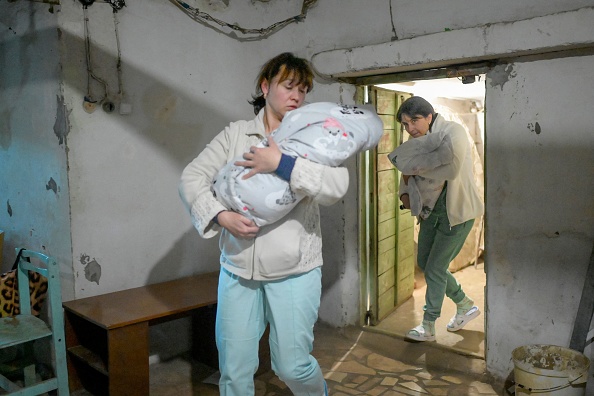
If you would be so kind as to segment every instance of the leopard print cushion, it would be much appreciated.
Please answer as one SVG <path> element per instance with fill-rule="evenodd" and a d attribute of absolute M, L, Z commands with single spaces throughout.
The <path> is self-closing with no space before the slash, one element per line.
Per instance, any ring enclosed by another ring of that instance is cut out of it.
<path fill-rule="evenodd" d="M 13 270 L 0 275 L 0 317 L 10 317 L 20 314 L 20 303 L 16 270 Z M 47 278 L 38 273 L 29 270 L 29 287 L 31 303 L 31 313 L 36 316 L 40 315 L 48 290 Z"/>

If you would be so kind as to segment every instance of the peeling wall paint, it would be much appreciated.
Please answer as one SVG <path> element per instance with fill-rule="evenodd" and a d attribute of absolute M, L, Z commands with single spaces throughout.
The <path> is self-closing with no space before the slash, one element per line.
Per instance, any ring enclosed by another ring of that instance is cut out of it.
<path fill-rule="evenodd" d="M 68 116 L 62 91 L 62 71 L 60 63 L 60 45 L 57 26 L 59 13 L 49 13 L 47 4 L 32 2 L 0 2 L 0 163 L 3 169 L 0 173 L 0 197 L 7 207 L 0 212 L 0 223 L 6 232 L 4 254 L 6 262 L 14 259 L 14 248 L 23 247 L 52 256 L 59 263 L 60 269 L 63 300 L 73 299 L 74 284 L 70 222 L 66 138 L 69 132 Z"/>
<path fill-rule="evenodd" d="M 100 264 L 96 260 L 95 258 L 91 259 L 89 255 L 82 254 L 80 257 L 80 262 L 84 267 L 85 278 L 90 282 L 94 282 L 98 285 L 101 278 L 101 273 L 102 269 Z"/>
<path fill-rule="evenodd" d="M 46 189 L 48 190 L 52 190 L 56 195 L 58 191 L 58 187 L 57 184 L 53 178 L 50 178 L 50 179 L 46 185 Z"/>
<path fill-rule="evenodd" d="M 508 64 L 506 65 L 498 65 L 489 71 L 487 75 L 490 81 L 490 87 L 498 87 L 503 89 L 504 84 L 510 80 L 510 79 L 515 78 L 517 74 L 514 70 L 514 64 Z"/>
<path fill-rule="evenodd" d="M 532 132 L 538 135 L 541 133 L 541 128 L 539 122 L 534 122 L 536 123 L 529 123 L 528 125 L 528 129 Z"/>
<path fill-rule="evenodd" d="M 57 99 L 56 118 L 53 130 L 58 139 L 60 145 L 64 144 L 68 135 L 70 131 L 70 127 L 68 121 L 67 113 L 67 109 L 64 102 L 64 98 L 62 95 L 58 95 Z"/>

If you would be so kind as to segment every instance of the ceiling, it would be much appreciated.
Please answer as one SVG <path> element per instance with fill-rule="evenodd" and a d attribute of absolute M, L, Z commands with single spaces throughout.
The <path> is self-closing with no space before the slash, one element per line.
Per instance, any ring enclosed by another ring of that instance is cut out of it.
<path fill-rule="evenodd" d="M 468 84 L 463 84 L 460 78 L 449 78 L 426 80 L 421 80 L 402 83 L 378 84 L 377 86 L 382 88 L 404 92 L 412 93 L 416 96 L 420 96 L 428 100 L 439 97 L 443 98 L 460 99 L 474 100 L 483 104 L 485 96 L 485 75 L 483 74 L 476 77 L 476 82 Z"/>

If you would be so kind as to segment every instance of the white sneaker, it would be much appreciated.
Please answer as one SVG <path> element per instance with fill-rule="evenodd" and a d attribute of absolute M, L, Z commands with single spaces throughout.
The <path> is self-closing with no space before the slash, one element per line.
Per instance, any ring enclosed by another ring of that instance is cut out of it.
<path fill-rule="evenodd" d="M 447 326 L 447 330 L 451 332 L 455 332 L 461 329 L 468 323 L 480 315 L 480 310 L 476 305 L 471 308 L 463 313 L 454 315 L 450 321 Z"/>
<path fill-rule="evenodd" d="M 417 341 L 435 341 L 436 337 L 435 336 L 435 322 L 431 322 L 423 321 L 421 324 L 412 329 L 407 333 L 406 338 Z"/>

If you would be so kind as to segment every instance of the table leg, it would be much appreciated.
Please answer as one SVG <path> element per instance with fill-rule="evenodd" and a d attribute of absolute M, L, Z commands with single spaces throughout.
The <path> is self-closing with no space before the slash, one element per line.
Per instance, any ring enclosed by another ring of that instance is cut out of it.
<path fill-rule="evenodd" d="M 109 384 L 109 392 L 110 396 L 119 395 L 131 396 L 135 395 L 144 396 L 149 395 L 149 330 L 148 321 L 119 328 L 108 330 L 108 362 Z"/>
<path fill-rule="evenodd" d="M 77 337 L 74 326 L 71 320 L 75 319 L 71 313 L 65 310 L 65 327 L 66 349 L 80 345 L 80 342 Z M 73 363 L 70 354 L 67 354 L 67 362 L 68 372 L 69 386 L 71 392 L 83 388 L 77 372 Z"/>

